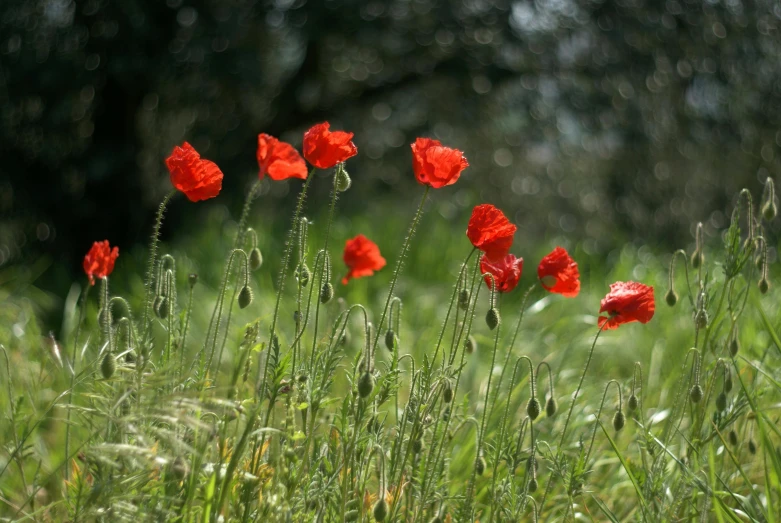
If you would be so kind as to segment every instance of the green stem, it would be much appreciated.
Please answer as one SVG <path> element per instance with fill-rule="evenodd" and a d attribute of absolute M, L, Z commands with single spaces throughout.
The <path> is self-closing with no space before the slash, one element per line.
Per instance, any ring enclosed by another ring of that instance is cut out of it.
<path fill-rule="evenodd" d="M 176 194 L 175 189 L 167 194 L 159 205 L 150 245 L 145 282 L 146 292 L 142 325 L 142 340 L 146 339 L 149 327 L 149 313 L 152 301 L 153 281 L 154 270 L 156 262 L 157 248 L 159 241 L 159 235 L 163 220 L 165 210 L 172 197 Z"/>
<path fill-rule="evenodd" d="M 403 245 L 401 253 L 398 258 L 397 265 L 392 277 L 388 294 L 382 315 L 376 329 L 375 339 L 373 343 L 373 350 L 377 350 L 376 349 L 388 311 L 398 277 L 402 268 L 404 259 L 406 256 L 413 236 L 419 223 L 423 213 L 423 208 L 431 186 L 427 185 L 420 203 Z"/>
<path fill-rule="evenodd" d="M 90 286 L 86 286 L 85 290 L 82 296 L 80 310 L 76 328 L 70 364 L 71 366 L 71 374 L 68 399 L 68 407 L 66 417 L 65 450 L 66 461 L 64 468 L 64 479 L 68 481 L 69 477 L 70 464 L 66 457 L 69 456 L 70 431 L 71 425 L 70 421 L 71 417 L 71 407 L 73 403 L 75 379 L 76 373 L 76 359 L 78 348 L 80 335 L 85 314 L 87 300 L 89 292 Z"/>
<path fill-rule="evenodd" d="M 253 200 L 255 199 L 256 193 L 260 187 L 262 180 L 258 179 L 252 185 L 246 197 L 238 224 L 238 228 L 236 238 L 234 242 L 234 249 L 241 247 L 244 240 L 244 236 L 246 232 L 246 225 Z"/>

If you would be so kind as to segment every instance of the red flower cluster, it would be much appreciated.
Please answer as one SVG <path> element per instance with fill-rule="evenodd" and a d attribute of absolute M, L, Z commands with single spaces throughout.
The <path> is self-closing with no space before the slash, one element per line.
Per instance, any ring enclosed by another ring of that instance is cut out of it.
<path fill-rule="evenodd" d="M 358 150 L 351 140 L 354 134 L 342 131 L 329 131 L 330 125 L 327 121 L 311 127 L 304 135 L 303 154 L 309 163 L 320 169 L 328 169 L 356 155 Z"/>
<path fill-rule="evenodd" d="M 537 270 L 538 277 L 542 286 L 547 290 L 553 293 L 557 293 L 567 297 L 576 297 L 580 289 L 579 273 L 577 264 L 570 256 L 564 248 L 556 247 L 553 251 L 542 259 Z"/>
<path fill-rule="evenodd" d="M 413 157 L 413 171 L 419 183 L 436 189 L 453 184 L 457 181 L 462 171 L 470 165 L 460 150 L 442 146 L 440 141 L 428 138 L 418 138 L 411 146 Z"/>
<path fill-rule="evenodd" d="M 172 185 L 187 196 L 189 200 L 195 202 L 212 198 L 218 195 L 222 187 L 223 174 L 216 164 L 208 160 L 202 159 L 199 154 L 187 141 L 181 147 L 175 146 L 172 153 L 165 161 L 168 168 Z"/>
<path fill-rule="evenodd" d="M 598 322 L 600 328 L 605 323 L 604 329 L 614 329 L 623 324 L 638 321 L 644 324 L 651 320 L 655 312 L 654 291 L 653 287 L 635 282 L 615 282 L 610 287 L 610 291 L 601 302 L 600 313 L 607 312 L 609 317 L 600 316 Z"/>
<path fill-rule="evenodd" d="M 509 221 L 502 211 L 490 204 L 483 204 L 474 207 L 468 226 L 466 234 L 473 245 L 478 249 L 482 251 L 490 258 L 500 258 L 509 253 L 517 227 Z"/>
<path fill-rule="evenodd" d="M 100 278 L 108 277 L 114 269 L 114 265 L 119 253 L 118 247 L 110 247 L 108 240 L 100 242 L 94 242 L 92 247 L 86 255 L 83 262 L 83 268 L 92 286 L 95 282 L 95 277 Z"/>
<path fill-rule="evenodd" d="M 483 274 L 490 273 L 496 285 L 496 291 L 504 293 L 512 291 L 517 285 L 521 277 L 523 265 L 523 258 L 517 258 L 512 254 L 508 254 L 500 258 L 491 259 L 488 255 L 483 255 L 480 262 L 480 269 Z M 485 276 L 485 282 L 489 289 L 493 286 L 490 276 Z"/>
<path fill-rule="evenodd" d="M 386 260 L 381 256 L 379 248 L 376 244 L 361 234 L 347 241 L 344 248 L 343 259 L 349 270 L 347 274 L 342 280 L 342 284 L 347 284 L 350 279 L 369 276 L 386 265 Z"/>
<path fill-rule="evenodd" d="M 260 171 L 258 176 L 262 179 L 265 173 L 271 178 L 276 181 L 284 180 L 290 178 L 306 179 L 308 174 L 306 165 L 304 160 L 298 152 L 293 146 L 267 134 L 263 133 L 258 135 L 258 146 L 256 155 Z"/>

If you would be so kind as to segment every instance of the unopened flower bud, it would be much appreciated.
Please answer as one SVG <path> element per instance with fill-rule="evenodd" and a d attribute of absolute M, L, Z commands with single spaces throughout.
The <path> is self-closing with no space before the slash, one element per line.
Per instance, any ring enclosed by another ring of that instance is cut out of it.
<path fill-rule="evenodd" d="M 487 466 L 485 458 L 483 456 L 479 456 L 476 460 L 475 463 L 475 470 L 477 474 L 478 475 L 482 476 L 485 471 L 486 466 Z"/>
<path fill-rule="evenodd" d="M 195 286 L 198 281 L 198 275 L 194 273 L 192 273 L 188 275 L 188 282 L 191 288 Z"/>
<path fill-rule="evenodd" d="M 724 391 L 727 393 L 731 392 L 733 388 L 733 382 L 731 376 L 732 375 L 728 375 L 724 382 Z"/>
<path fill-rule="evenodd" d="M 392 351 L 394 347 L 395 341 L 395 335 L 394 330 L 390 329 L 386 332 L 384 340 L 386 347 L 388 350 Z"/>
<path fill-rule="evenodd" d="M 748 443 L 748 448 L 749 452 L 753 455 L 757 453 L 757 448 L 756 444 L 753 439 L 750 439 Z"/>
<path fill-rule="evenodd" d="M 614 429 L 618 432 L 624 427 L 625 423 L 625 416 L 623 412 L 619 408 L 614 415 L 613 420 L 613 425 Z"/>
<path fill-rule="evenodd" d="M 453 399 L 453 390 L 449 380 L 444 381 L 443 395 L 443 399 L 445 403 L 450 403 Z"/>
<path fill-rule="evenodd" d="M 333 298 L 334 292 L 334 286 L 329 282 L 325 282 L 322 287 L 320 294 L 320 300 L 322 304 L 326 304 Z"/>
<path fill-rule="evenodd" d="M 738 438 L 737 434 L 734 430 L 730 430 L 728 434 L 729 443 L 733 446 L 737 446 L 738 444 Z"/>
<path fill-rule="evenodd" d="M 759 290 L 762 294 L 766 294 L 768 292 L 769 288 L 769 282 L 765 276 L 763 276 L 758 283 L 758 286 Z"/>
<path fill-rule="evenodd" d="M 471 354 L 475 351 L 477 347 L 477 343 L 476 341 L 472 335 L 469 335 L 465 343 L 465 349 L 467 354 Z"/>
<path fill-rule="evenodd" d="M 777 214 L 777 208 L 775 202 L 769 199 L 762 207 L 762 215 L 766 221 L 770 221 L 774 219 Z"/>
<path fill-rule="evenodd" d="M 716 407 L 719 412 L 726 410 L 727 406 L 727 397 L 725 392 L 722 392 L 716 397 L 715 404 Z"/>
<path fill-rule="evenodd" d="M 695 384 L 690 390 L 690 398 L 693 403 L 699 403 L 702 399 L 704 394 L 702 388 L 699 384 Z"/>
<path fill-rule="evenodd" d="M 705 329 L 708 324 L 708 314 L 703 308 L 696 313 L 695 318 L 695 324 L 698 329 Z"/>
<path fill-rule="evenodd" d="M 379 522 L 383 522 L 387 516 L 388 512 L 388 506 L 383 496 L 383 494 L 381 491 L 380 497 L 374 506 L 373 511 L 373 515 L 375 520 Z"/>
<path fill-rule="evenodd" d="M 494 330 L 498 326 L 500 322 L 500 316 L 498 310 L 493 307 L 488 310 L 485 319 L 486 323 L 490 330 Z"/>
<path fill-rule="evenodd" d="M 256 246 L 250 251 L 249 260 L 249 265 L 250 269 L 254 271 L 261 267 L 263 260 L 261 252 Z"/>
<path fill-rule="evenodd" d="M 552 417 L 556 414 L 558 407 L 557 400 L 551 396 L 547 399 L 545 408 L 547 417 Z"/>
<path fill-rule="evenodd" d="M 629 397 L 628 402 L 628 407 L 630 411 L 635 411 L 638 407 L 639 402 L 637 397 L 634 393 Z"/>
<path fill-rule="evenodd" d="M 166 297 L 162 297 L 159 304 L 157 312 L 160 319 L 165 319 L 168 317 L 170 310 L 170 300 Z"/>
<path fill-rule="evenodd" d="M 364 372 L 360 377 L 358 381 L 357 387 L 360 398 L 365 398 L 369 396 L 372 392 L 374 388 L 375 382 L 373 375 L 369 372 Z"/>
<path fill-rule="evenodd" d="M 539 402 L 536 397 L 531 397 L 528 402 L 526 410 L 529 417 L 532 421 L 536 420 L 539 415 L 541 411 L 541 407 Z"/>
<path fill-rule="evenodd" d="M 241 309 L 243 309 L 250 305 L 253 299 L 253 295 L 251 290 L 249 286 L 245 285 L 241 290 L 238 296 L 238 304 Z"/>
<path fill-rule="evenodd" d="M 738 339 L 736 335 L 730 342 L 729 350 L 732 357 L 736 356 L 740 349 L 740 344 Z"/>
<path fill-rule="evenodd" d="M 421 452 L 422 448 L 422 439 L 420 438 L 416 438 L 411 441 L 411 449 L 414 454 L 418 454 Z"/>
<path fill-rule="evenodd" d="M 697 250 L 692 254 L 691 259 L 691 264 L 694 269 L 699 269 L 699 267 L 703 264 L 704 260 L 704 256 L 702 252 L 698 250 Z"/>
<path fill-rule="evenodd" d="M 297 276 L 299 283 L 302 287 L 306 287 L 308 285 L 310 277 L 310 270 L 306 264 L 302 264 L 297 272 Z"/>
<path fill-rule="evenodd" d="M 458 299 L 458 307 L 462 310 L 467 310 L 469 304 L 470 298 L 470 294 L 469 290 L 464 288 L 459 292 Z"/>
<path fill-rule="evenodd" d="M 101 363 L 101 372 L 105 380 L 112 377 L 115 371 L 116 363 L 112 354 L 110 353 L 106 353 Z"/>
<path fill-rule="evenodd" d="M 351 186 L 351 179 L 344 166 L 340 166 L 337 170 L 336 175 L 336 190 L 339 192 L 344 192 L 348 190 Z"/>
<path fill-rule="evenodd" d="M 665 296 L 666 303 L 671 307 L 675 306 L 678 300 L 678 296 L 676 292 L 675 292 L 673 288 L 669 289 Z"/>

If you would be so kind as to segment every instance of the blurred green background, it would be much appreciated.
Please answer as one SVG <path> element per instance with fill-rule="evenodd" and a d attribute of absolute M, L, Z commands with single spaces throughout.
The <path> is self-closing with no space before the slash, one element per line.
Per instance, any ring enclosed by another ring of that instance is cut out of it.
<path fill-rule="evenodd" d="M 119 277 L 143 257 L 157 202 L 171 188 L 162 160 L 185 139 L 225 171 L 224 191 L 217 199 L 194 205 L 179 197 L 170 208 L 163 231 L 164 242 L 231 225 L 256 174 L 256 134 L 267 132 L 300 147 L 303 132 L 314 123 L 328 119 L 334 128 L 352 131 L 360 154 L 347 163 L 354 185 L 340 203 L 334 250 L 360 231 L 374 237 L 387 252 L 396 253 L 421 191 L 411 174 L 409 144 L 423 134 L 464 150 L 471 165 L 457 185 L 433 193 L 428 217 L 460 246 L 471 206 L 487 201 L 502 207 L 519 227 L 514 253 L 542 255 L 557 241 L 609 266 L 624 244 L 645 245 L 656 253 L 692 244 L 693 224 L 702 220 L 710 237 L 726 226 L 733 197 L 743 185 L 757 193 L 767 176 L 777 176 L 781 163 L 781 7 L 777 0 L 669 1 L 611 0 L 473 1 L 137 1 L 4 0 L 0 8 L 0 283 L 11 293 L 30 294 L 48 326 L 59 326 L 64 298 L 74 278 L 81 278 L 81 259 L 93 241 L 107 238 L 121 249 Z M 261 233 L 281 241 L 300 182 L 265 183 L 251 222 Z M 317 181 L 307 213 L 317 221 L 324 213 L 330 183 Z M 411 277 L 449 281 L 438 264 L 410 268 Z"/>

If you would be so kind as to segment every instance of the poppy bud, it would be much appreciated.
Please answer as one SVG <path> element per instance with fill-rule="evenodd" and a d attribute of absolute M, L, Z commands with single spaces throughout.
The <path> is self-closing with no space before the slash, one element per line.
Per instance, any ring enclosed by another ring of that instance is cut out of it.
<path fill-rule="evenodd" d="M 750 439 L 748 443 L 748 448 L 749 452 L 753 455 L 756 454 L 757 448 L 755 443 L 753 439 Z"/>
<path fill-rule="evenodd" d="M 485 458 L 483 456 L 479 456 L 476 461 L 475 464 L 475 470 L 477 474 L 478 475 L 482 476 L 485 471 L 486 466 L 487 466 Z"/>
<path fill-rule="evenodd" d="M 301 319 L 301 312 L 297 310 L 293 312 L 293 318 L 295 323 L 300 323 Z"/>
<path fill-rule="evenodd" d="M 731 376 L 732 375 L 728 375 L 724 382 L 724 389 L 725 393 L 730 393 L 733 387 L 733 382 Z"/>
<path fill-rule="evenodd" d="M 256 247 L 250 251 L 249 262 L 250 269 L 254 271 L 261 267 L 263 261 L 261 251 Z"/>
<path fill-rule="evenodd" d="M 530 493 L 535 493 L 538 487 L 538 482 L 536 478 L 533 475 L 528 484 L 528 492 Z"/>
<path fill-rule="evenodd" d="M 432 518 L 429 523 L 442 523 L 442 518 L 438 516 L 436 516 Z"/>
<path fill-rule="evenodd" d="M 777 208 L 775 202 L 770 200 L 763 205 L 762 210 L 762 215 L 766 221 L 770 221 L 774 219 L 777 214 Z"/>
<path fill-rule="evenodd" d="M 695 315 L 695 324 L 698 329 L 705 329 L 708 324 L 708 314 L 704 309 L 700 309 Z"/>
<path fill-rule="evenodd" d="M 639 404 L 637 396 L 634 393 L 629 397 L 628 402 L 628 407 L 630 411 L 633 411 L 637 409 Z"/>
<path fill-rule="evenodd" d="M 299 282 L 302 287 L 307 287 L 310 277 L 310 270 L 306 264 L 302 264 L 297 272 L 297 277 Z"/>
<path fill-rule="evenodd" d="M 448 380 L 444 382 L 443 395 L 443 399 L 445 403 L 450 403 L 453 399 L 453 392 L 452 387 L 449 380 Z"/>
<path fill-rule="evenodd" d="M 349 175 L 342 165 L 341 167 L 337 169 L 336 176 L 336 190 L 339 192 L 344 192 L 348 190 L 351 186 L 351 179 Z"/>
<path fill-rule="evenodd" d="M 535 474 L 538 469 L 538 462 L 536 458 L 534 455 L 530 455 L 526 462 L 527 469 L 533 468 Z"/>
<path fill-rule="evenodd" d="M 171 465 L 171 472 L 175 479 L 180 482 L 184 480 L 187 476 L 189 472 L 189 468 L 188 464 L 186 460 L 180 456 L 178 456 Z"/>
<path fill-rule="evenodd" d="M 387 516 L 388 510 L 387 503 L 380 492 L 380 497 L 374 506 L 373 511 L 373 515 L 375 520 L 379 522 L 384 521 Z"/>
<path fill-rule="evenodd" d="M 462 310 L 467 310 L 469 303 L 470 297 L 470 293 L 468 289 L 463 289 L 459 292 L 458 299 L 458 307 Z"/>
<path fill-rule="evenodd" d="M 690 398 L 693 403 L 699 403 L 702 399 L 704 394 L 702 389 L 699 384 L 695 384 L 690 390 Z"/>
<path fill-rule="evenodd" d="M 106 353 L 102 361 L 101 366 L 101 372 L 105 380 L 112 377 L 115 371 L 116 363 L 111 353 Z"/>
<path fill-rule="evenodd" d="M 348 510 L 344 515 L 344 520 L 347 522 L 357 521 L 359 517 L 359 511 L 357 510 Z"/>
<path fill-rule="evenodd" d="M 552 396 L 547 399 L 545 408 L 547 417 L 553 417 L 557 411 L 558 407 L 557 400 Z"/>
<path fill-rule="evenodd" d="M 719 412 L 726 410 L 727 406 L 727 397 L 725 392 L 721 392 L 717 397 L 715 401 L 715 403 L 716 407 Z"/>
<path fill-rule="evenodd" d="M 450 417 L 450 413 L 451 411 L 449 406 L 442 410 L 442 420 L 444 421 L 448 421 Z"/>
<path fill-rule="evenodd" d="M 730 344 L 729 350 L 732 357 L 736 356 L 740 349 L 740 344 L 738 339 L 736 335 L 731 341 Z"/>
<path fill-rule="evenodd" d="M 526 410 L 529 417 L 532 421 L 536 420 L 539 415 L 541 411 L 541 407 L 539 402 L 536 397 L 531 397 L 528 402 Z"/>
<path fill-rule="evenodd" d="M 238 296 L 238 304 L 241 309 L 243 309 L 250 305 L 253 299 L 253 295 L 251 290 L 249 286 L 245 285 L 241 290 Z"/>
<path fill-rule="evenodd" d="M 758 282 L 758 286 L 759 290 L 762 294 L 766 294 L 768 292 L 769 288 L 769 283 L 766 277 L 764 275 L 761 280 Z"/>
<path fill-rule="evenodd" d="M 500 316 L 498 311 L 493 307 L 488 310 L 485 319 L 486 323 L 490 330 L 494 330 L 498 326 L 500 322 Z"/>
<path fill-rule="evenodd" d="M 320 296 L 320 300 L 322 304 L 326 304 L 332 299 L 334 294 L 334 290 L 333 286 L 330 282 L 326 282 L 321 289 Z"/>
<path fill-rule="evenodd" d="M 158 311 L 158 315 L 160 319 L 165 319 L 168 317 L 170 310 L 170 300 L 166 297 L 162 297 L 159 304 Z"/>
<path fill-rule="evenodd" d="M 467 354 L 471 354 L 476 350 L 477 346 L 477 345 L 476 341 L 472 335 L 470 335 L 467 339 L 465 343 L 465 349 L 467 353 Z"/>
<path fill-rule="evenodd" d="M 734 430 L 730 430 L 728 436 L 729 441 L 732 446 L 737 446 L 738 444 L 738 439 L 737 434 Z"/>
<path fill-rule="evenodd" d="M 375 380 L 372 374 L 368 372 L 364 372 L 359 378 L 357 386 L 358 392 L 361 398 L 365 398 L 369 396 L 372 392 L 375 384 Z"/>
<path fill-rule="evenodd" d="M 163 296 L 157 295 L 159 296 L 156 296 L 153 302 L 153 310 L 156 316 L 160 317 L 160 310 L 159 312 L 161 301 L 163 300 Z M 98 319 L 99 323 L 103 323 L 101 321 L 102 317 L 99 315 Z"/>
<path fill-rule="evenodd" d="M 625 416 L 623 412 L 619 408 L 614 415 L 613 420 L 613 426 L 616 432 L 620 431 L 624 427 L 625 423 Z"/>
<path fill-rule="evenodd" d="M 671 307 L 675 306 L 678 300 L 678 296 L 676 292 L 671 287 L 671 290 L 670 288 L 665 296 L 666 303 Z"/>
<path fill-rule="evenodd" d="M 198 280 L 198 275 L 194 273 L 192 273 L 188 275 L 188 282 L 191 288 L 195 286 Z"/>
<path fill-rule="evenodd" d="M 411 449 L 414 454 L 418 454 L 421 452 L 422 448 L 422 441 L 420 438 L 416 438 L 411 441 Z"/>
<path fill-rule="evenodd" d="M 702 252 L 699 250 L 697 250 L 692 254 L 691 259 L 691 264 L 694 269 L 699 269 L 699 267 L 703 264 L 704 260 L 704 256 Z"/>
<path fill-rule="evenodd" d="M 392 351 L 394 347 L 395 337 L 394 330 L 390 329 L 386 332 L 385 337 L 385 344 L 388 350 Z"/>

